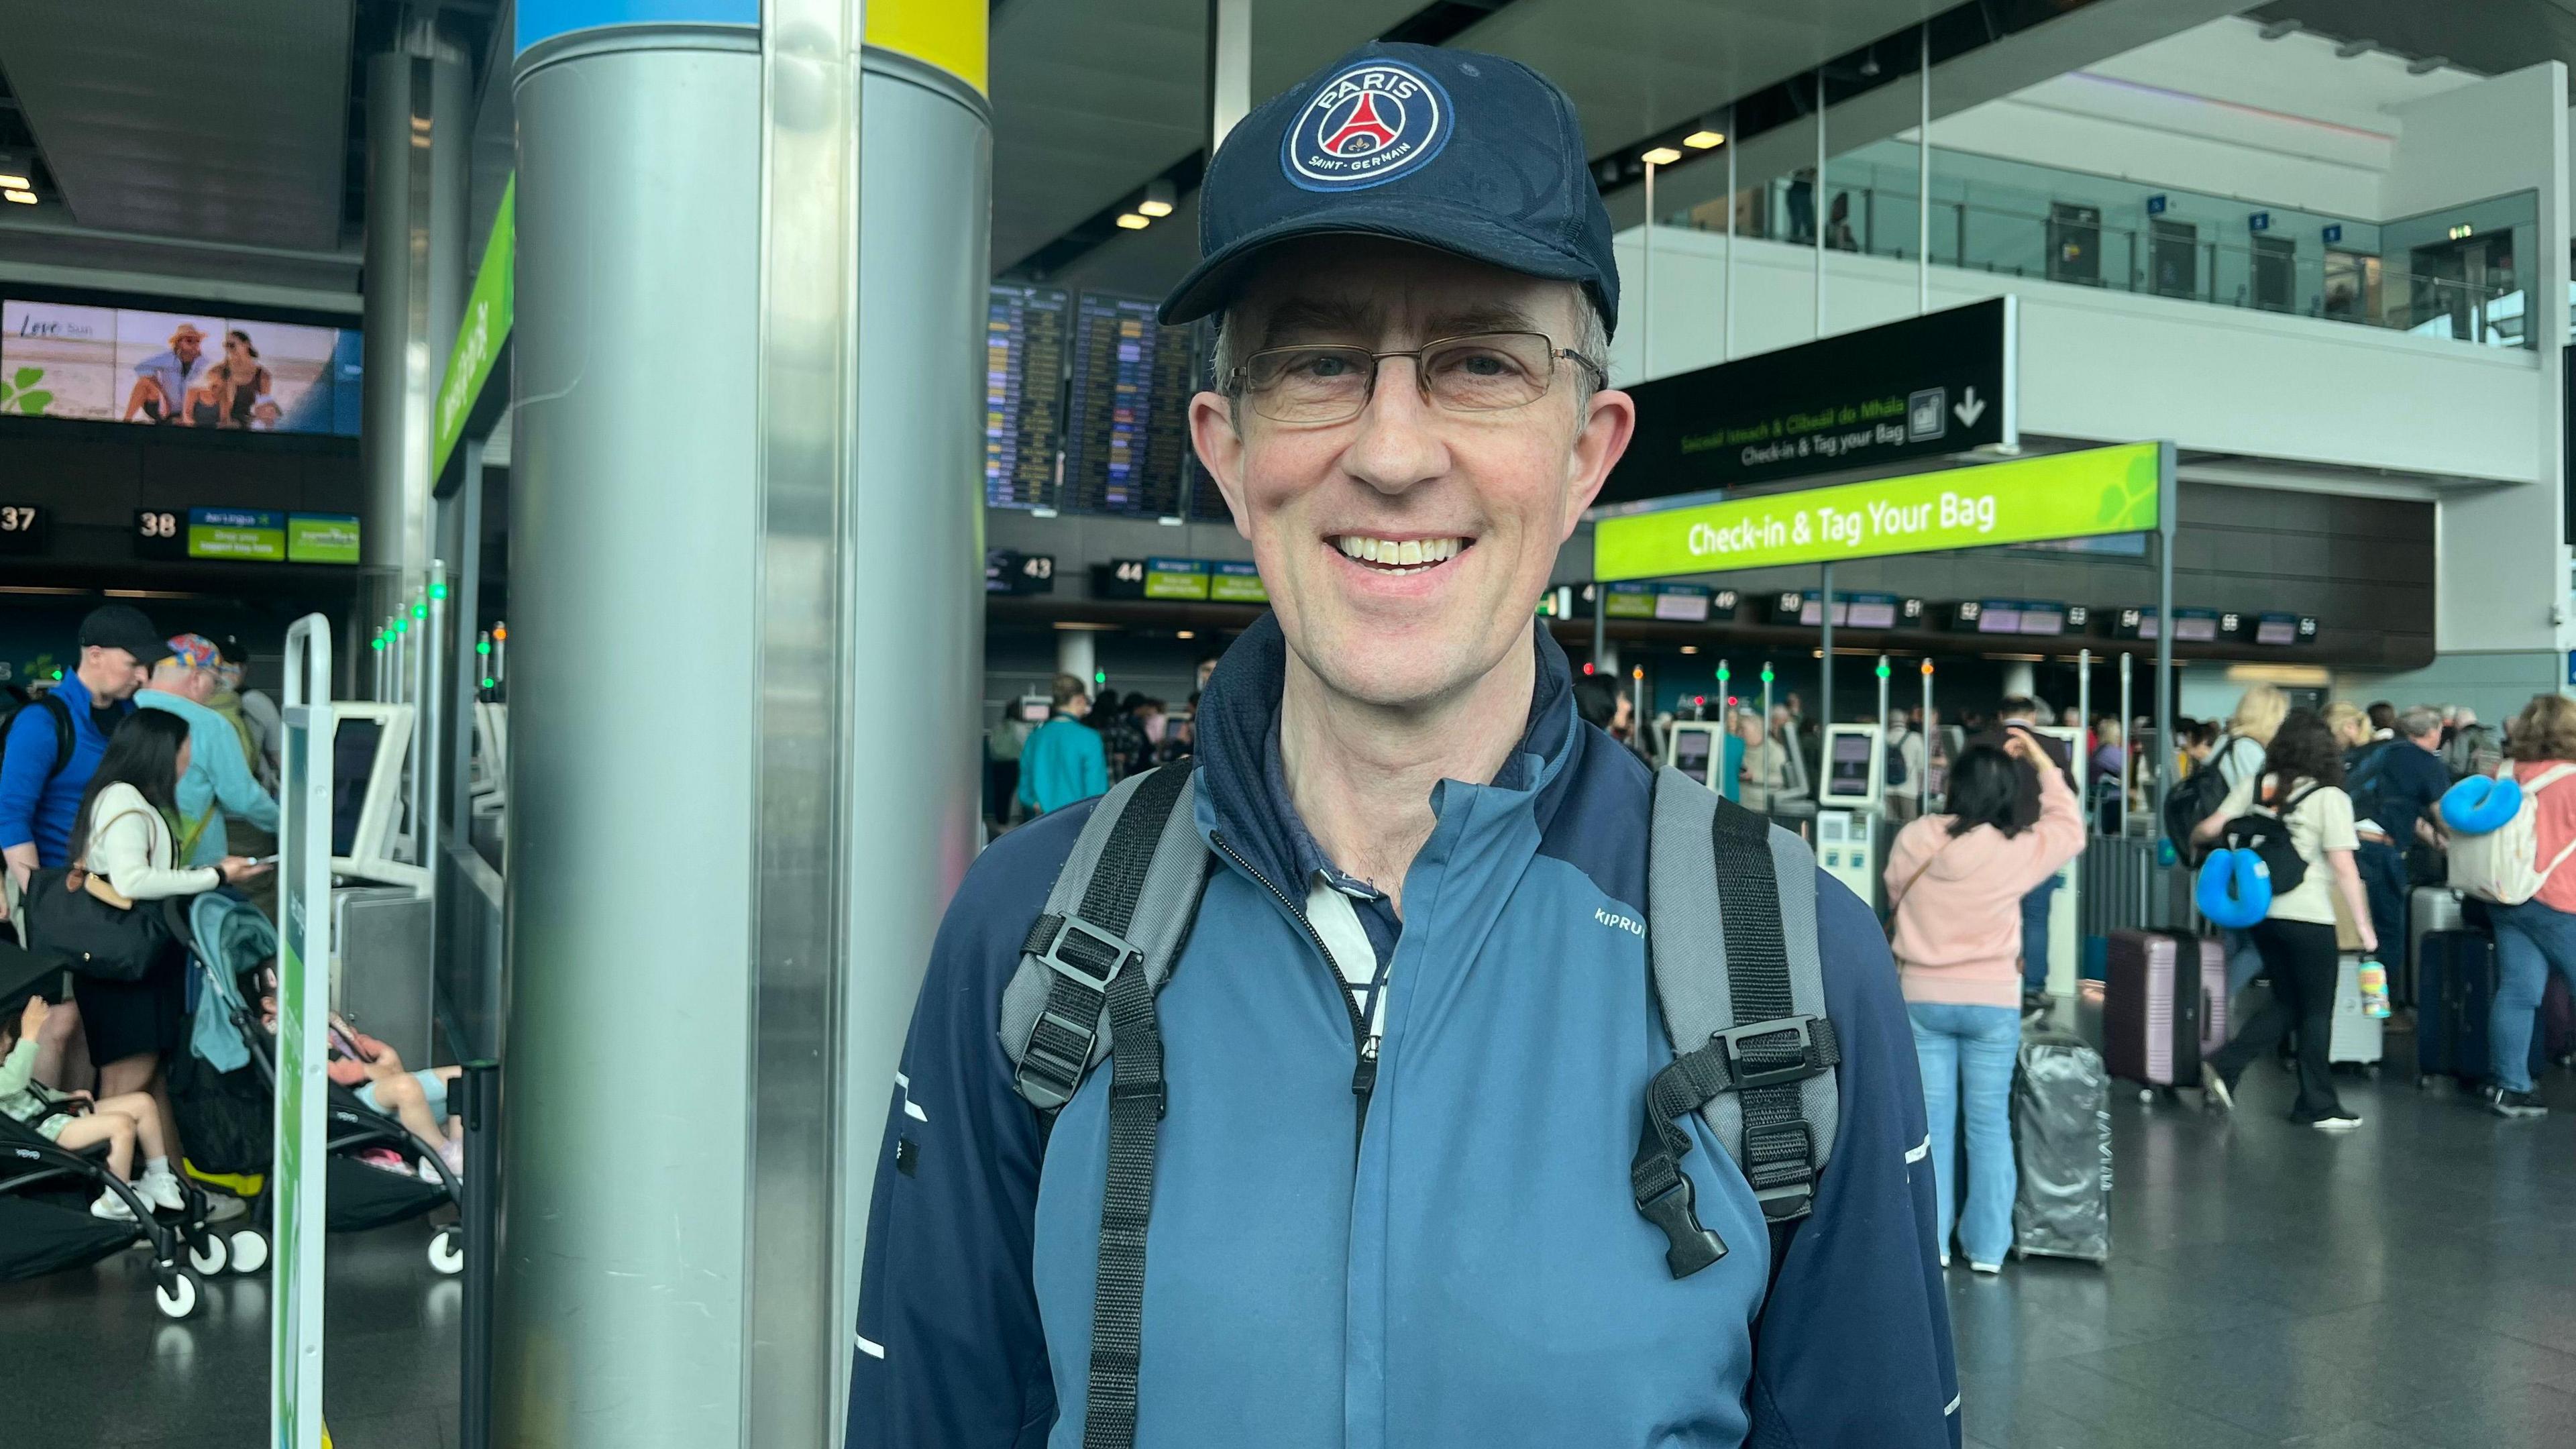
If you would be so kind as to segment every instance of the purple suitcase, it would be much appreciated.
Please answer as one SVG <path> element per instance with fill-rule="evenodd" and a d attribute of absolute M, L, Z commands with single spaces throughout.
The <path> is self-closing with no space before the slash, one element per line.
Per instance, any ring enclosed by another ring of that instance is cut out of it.
<path fill-rule="evenodd" d="M 2225 1039 L 2226 964 L 2224 951 L 2218 941 L 2177 932 L 2117 931 L 2108 937 L 2103 1023 L 2106 1067 L 2114 1077 L 2152 1086 L 2197 1086 L 2203 1051 L 2214 1051 Z"/>

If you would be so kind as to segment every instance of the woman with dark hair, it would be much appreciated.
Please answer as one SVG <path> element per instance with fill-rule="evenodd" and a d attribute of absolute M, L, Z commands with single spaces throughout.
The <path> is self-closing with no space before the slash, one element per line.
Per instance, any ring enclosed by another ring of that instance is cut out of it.
<path fill-rule="evenodd" d="M 2203 1085 L 2212 1103 L 2232 1111 L 2236 1085 L 2249 1063 L 2297 1028 L 2299 1092 L 2290 1119 L 2328 1131 L 2350 1130 L 2363 1120 L 2341 1105 L 2330 1074 L 2328 1052 L 2340 961 L 2333 893 L 2339 891 L 2359 933 L 2365 954 L 2375 955 L 2379 946 L 2354 856 L 2359 846 L 2352 801 L 2344 789 L 2342 745 L 2323 717 L 2315 710 L 2297 709 L 2286 714 L 2268 745 L 2260 773 L 2237 780 L 2225 802 L 2193 832 L 2196 840 L 2215 840 L 2231 821 L 2251 812 L 2285 821 L 2291 846 L 2306 867 L 2295 888 L 2276 892 L 2266 917 L 2249 932 L 2273 987 L 2272 998 L 2224 1048 L 2203 1060 Z"/>
<path fill-rule="evenodd" d="M 146 903 L 194 894 L 257 877 L 271 868 L 234 855 L 207 867 L 177 868 L 180 828 L 175 786 L 191 760 L 187 721 L 161 710 L 136 710 L 116 725 L 79 807 L 70 837 L 69 858 L 111 897 L 142 910 Z M 186 1035 L 184 951 L 175 944 L 139 980 L 130 983 L 76 975 L 74 991 L 93 1060 L 98 1063 L 99 1099 L 148 1092 L 159 1109 L 163 1139 L 177 1153 L 177 1132 L 161 1073 L 162 1055 L 180 1048 Z M 166 1160 L 144 1163 L 145 1196 L 168 1207 L 153 1180 L 170 1172 Z"/>
<path fill-rule="evenodd" d="M 1885 874 L 1891 913 L 1891 939 L 1922 1072 L 1935 1175 L 1941 1259 L 1948 1264 L 1957 1192 L 1955 1152 L 1959 1114 L 1964 1109 L 1969 1161 L 1967 1204 L 1956 1233 L 1974 1271 L 1996 1273 L 2012 1243 L 2011 1213 L 2016 1184 L 2009 1116 L 2009 1090 L 2020 1037 L 2022 898 L 2081 852 L 2084 832 L 2074 793 L 2031 735 L 2017 728 L 2006 735 L 2002 749 L 1982 743 L 1965 748 L 1949 770 L 1945 813 L 1919 817 L 1896 835 Z M 2038 820 L 2026 829 L 2015 823 L 2027 761 L 2041 801 Z"/>
<path fill-rule="evenodd" d="M 2504 751 L 2508 764 L 2498 773 L 2517 780 L 2536 802 L 2536 864 L 2543 869 L 2543 882 L 2532 898 L 2517 904 L 2490 904 L 2487 909 L 2494 930 L 2498 980 L 2490 1011 L 2491 1082 L 2482 1095 L 2490 1110 L 2509 1119 L 2546 1115 L 2530 1074 L 2530 1040 L 2551 970 L 2576 987 L 2576 867 L 2558 868 L 2576 847 L 2576 778 L 2540 783 L 2560 766 L 2576 764 L 2576 701 L 2555 693 L 2536 695 L 2509 726 Z"/>

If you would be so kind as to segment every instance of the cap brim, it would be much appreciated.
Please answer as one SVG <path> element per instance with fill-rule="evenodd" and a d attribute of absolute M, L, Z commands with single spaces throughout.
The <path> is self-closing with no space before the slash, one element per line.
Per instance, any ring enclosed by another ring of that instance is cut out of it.
<path fill-rule="evenodd" d="M 1245 270 L 1269 248 L 1291 240 L 1337 235 L 1375 236 L 1412 243 L 1524 275 L 1557 280 L 1582 280 L 1592 275 L 1589 263 L 1570 250 L 1554 247 L 1496 223 L 1485 214 L 1422 198 L 1389 196 L 1356 202 L 1338 202 L 1307 217 L 1293 218 L 1245 235 L 1191 270 L 1158 309 L 1158 320 L 1166 326 L 1191 322 L 1219 311 L 1237 290 Z"/>

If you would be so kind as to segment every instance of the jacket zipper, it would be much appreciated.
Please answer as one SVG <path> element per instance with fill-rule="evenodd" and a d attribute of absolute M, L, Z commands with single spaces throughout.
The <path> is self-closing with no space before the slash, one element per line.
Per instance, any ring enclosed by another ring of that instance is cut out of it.
<path fill-rule="evenodd" d="M 1377 1074 L 1378 1046 L 1331 952 L 1302 910 L 1291 898 L 1224 840 L 1220 832 L 1210 832 L 1211 844 L 1240 870 L 1268 890 L 1300 926 L 1332 980 L 1337 997 L 1345 1007 L 1351 1027 L 1355 1060 L 1351 1086 L 1355 1098 L 1354 1157 L 1356 1161 Z"/>

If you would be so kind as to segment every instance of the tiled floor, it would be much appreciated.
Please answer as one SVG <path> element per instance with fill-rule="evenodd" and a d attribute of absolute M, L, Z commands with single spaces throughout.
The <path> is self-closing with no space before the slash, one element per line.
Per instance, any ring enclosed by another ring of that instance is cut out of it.
<path fill-rule="evenodd" d="M 268 1281 L 228 1276 L 212 1280 L 195 1316 L 181 1324 L 162 1319 L 153 1307 L 148 1262 L 133 1252 L 79 1272 L 0 1286 L 0 1383 L 9 1384 L 0 1416 L 0 1446 L 46 1449 L 258 1449 L 267 1443 Z M 426 1261 L 429 1228 L 416 1222 L 328 1241 L 325 1409 L 337 1449 L 455 1449 L 461 1284 L 434 1274 Z"/>
<path fill-rule="evenodd" d="M 2205 1117 L 2194 1106 L 2115 1099 L 2115 1257 L 2108 1267 L 2041 1261 L 2010 1265 L 1999 1279 L 1951 1276 L 1967 1433 L 1983 1449 L 2568 1449 L 2576 1444 L 2576 1077 L 2555 1073 L 2547 1086 L 2558 1113 L 2543 1123 L 2505 1123 L 2479 1113 L 2447 1084 L 2419 1094 L 2402 1070 L 2408 1044 L 2395 1037 L 2387 1076 L 2345 1081 L 2346 1101 L 2370 1121 L 2343 1139 L 2286 1124 L 2287 1078 L 2266 1064 L 2249 1074 L 2236 1118 Z M 253 1449 L 264 1441 L 268 1290 L 261 1281 L 219 1279 L 196 1320 L 171 1325 L 154 1314 L 142 1265 L 128 1257 L 85 1272 L 0 1287 L 0 1364 L 42 1375 L 43 1391 L 8 1390 L 0 1443 L 56 1449 Z M 454 1449 L 460 1285 L 432 1277 L 423 1258 L 427 1229 L 411 1225 L 331 1242 L 327 1405 L 340 1449 Z"/>
<path fill-rule="evenodd" d="M 2475 1111 L 2467 1095 L 2446 1082 L 2419 1092 L 2405 1070 L 2412 1044 L 2392 1035 L 2388 1067 L 2378 1079 L 2344 1078 L 2341 1092 L 2366 1125 L 2343 1138 L 2288 1124 L 2289 1078 L 2266 1064 L 2248 1073 L 2234 1118 L 2201 1114 L 2195 1094 L 2146 1106 L 2125 1088 L 2115 1097 L 2114 1253 L 2108 1268 L 2041 1260 L 2009 1266 L 1999 1280 L 1952 1273 L 1951 1299 L 1969 1444 L 1990 1449 L 2241 1449 L 2288 1444 L 2323 1449 L 2559 1449 L 2576 1446 L 2576 1080 L 2556 1072 L 2544 1086 L 2557 1111 L 2548 1121 L 2508 1123 Z"/>

